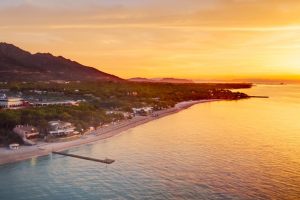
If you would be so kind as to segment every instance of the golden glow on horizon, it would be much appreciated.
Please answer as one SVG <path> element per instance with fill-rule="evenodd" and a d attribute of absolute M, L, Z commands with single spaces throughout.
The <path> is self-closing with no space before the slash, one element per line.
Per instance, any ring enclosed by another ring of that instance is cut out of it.
<path fill-rule="evenodd" d="M 80 0 L 70 6 L 67 0 L 56 1 L 38 0 L 25 1 L 19 0 L 5 0 L 0 3 L 0 20 L 1 40 L 11 43 L 33 52 L 48 52 L 66 57 L 86 65 L 98 67 L 100 70 L 126 78 L 133 77 L 172 77 L 202 79 L 235 79 L 246 78 L 287 79 L 300 80 L 300 38 L 300 2 L 292 0 L 196 0 L 183 1 L 179 0 L 151 1 L 124 0 L 108 1 Z"/>

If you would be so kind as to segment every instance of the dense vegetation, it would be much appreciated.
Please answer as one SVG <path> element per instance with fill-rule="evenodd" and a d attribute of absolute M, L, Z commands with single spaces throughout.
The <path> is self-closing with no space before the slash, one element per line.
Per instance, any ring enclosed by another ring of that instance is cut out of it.
<path fill-rule="evenodd" d="M 97 127 L 102 123 L 106 123 L 110 122 L 114 120 L 118 120 L 124 117 L 120 115 L 106 115 L 103 109 L 98 106 L 86 103 L 82 103 L 78 106 L 53 106 L 34 108 L 30 108 L 18 110 L 7 110 L 0 112 L 0 143 L 9 143 L 18 139 L 12 132 L 12 129 L 18 124 L 28 124 L 36 126 L 39 130 L 42 135 L 46 133 L 48 126 L 48 122 L 52 120 L 61 120 L 70 122 L 76 125 L 78 131 L 84 130 L 91 126 Z"/>
<path fill-rule="evenodd" d="M 65 84 L 35 82 L 37 83 L 11 83 L 0 86 L 3 89 L 10 89 L 11 92 L 22 93 L 23 97 L 33 96 L 38 99 L 49 98 L 50 95 L 59 94 L 60 98 L 79 100 L 86 100 L 78 106 L 52 106 L 37 108 L 30 108 L 15 110 L 4 110 L 0 111 L 0 143 L 8 143 L 17 139 L 11 131 L 16 124 L 28 124 L 37 126 L 42 133 L 46 133 L 47 123 L 51 120 L 62 120 L 74 123 L 79 130 L 88 128 L 90 126 L 97 126 L 101 123 L 107 123 L 117 119 L 121 119 L 122 115 L 106 115 L 105 110 L 115 110 L 131 112 L 131 107 L 152 106 L 157 110 L 173 106 L 180 101 L 206 99 L 222 99 L 235 100 L 248 97 L 244 94 L 231 92 L 229 89 L 247 88 L 252 86 L 249 84 L 179 84 L 157 83 L 137 83 L 125 82 L 121 84 L 112 82 L 84 82 L 86 83 L 73 82 Z M 34 94 L 34 90 L 44 91 L 43 94 Z"/>
<path fill-rule="evenodd" d="M 49 92 L 60 92 L 64 98 L 83 99 L 87 99 L 90 101 L 94 101 L 94 103 L 105 109 L 113 109 L 130 110 L 133 106 L 152 105 L 158 105 L 164 107 L 172 106 L 176 103 L 181 101 L 203 99 L 209 99 L 213 98 L 222 99 L 237 99 L 245 97 L 247 96 L 239 93 L 234 93 L 225 89 L 234 89 L 251 87 L 251 84 L 179 84 L 157 83 L 138 83 L 126 82 L 122 83 L 106 82 L 92 82 L 84 83 L 72 82 L 68 84 L 42 83 L 28 83 L 24 84 L 18 83 L 12 83 L 4 86 L 14 91 L 22 91 L 26 96 L 26 91 L 33 90 L 41 90 Z M 41 97 L 45 96 L 44 93 Z"/>

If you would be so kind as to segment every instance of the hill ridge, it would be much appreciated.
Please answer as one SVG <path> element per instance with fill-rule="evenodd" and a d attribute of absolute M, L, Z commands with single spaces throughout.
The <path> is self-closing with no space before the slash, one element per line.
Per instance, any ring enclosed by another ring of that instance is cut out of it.
<path fill-rule="evenodd" d="M 0 81 L 44 81 L 55 80 L 78 81 L 121 81 L 124 80 L 114 75 L 103 72 L 95 68 L 83 65 L 77 62 L 62 56 L 55 56 L 50 53 L 43 53 L 39 52 L 33 54 L 18 47 L 12 44 L 0 42 Z"/>

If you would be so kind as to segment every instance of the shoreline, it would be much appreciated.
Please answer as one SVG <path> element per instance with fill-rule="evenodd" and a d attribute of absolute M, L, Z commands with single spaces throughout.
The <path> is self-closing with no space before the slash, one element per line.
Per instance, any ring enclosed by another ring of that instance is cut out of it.
<path fill-rule="evenodd" d="M 120 134 L 125 131 L 138 126 L 149 122 L 169 115 L 174 114 L 188 108 L 196 104 L 218 101 L 221 99 L 210 99 L 206 100 L 188 101 L 177 103 L 174 107 L 167 109 L 153 112 L 157 116 L 138 116 L 128 120 L 124 120 L 116 124 L 109 125 L 108 127 L 100 128 L 90 132 L 86 135 L 84 135 L 77 139 L 72 141 L 55 143 L 50 143 L 42 142 L 34 146 L 22 146 L 17 150 L 11 150 L 4 147 L 0 148 L 0 165 L 17 162 L 30 159 L 35 157 L 39 157 L 48 155 L 55 151 L 61 151 L 87 144 L 94 143 L 101 140 L 107 139 Z"/>

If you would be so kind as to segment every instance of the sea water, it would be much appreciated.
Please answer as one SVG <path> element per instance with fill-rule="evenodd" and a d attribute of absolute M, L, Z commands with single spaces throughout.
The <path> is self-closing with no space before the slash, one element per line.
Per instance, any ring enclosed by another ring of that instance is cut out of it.
<path fill-rule="evenodd" d="M 106 165 L 90 161 L 57 155 L 51 155 L 12 164 L 0 165 L 0 200 L 41 199 L 45 200 L 108 199 L 300 199 L 300 85 L 259 85 L 254 88 L 242 91 L 252 95 L 269 95 L 270 99 L 259 99 L 255 98 L 236 101 L 223 101 L 199 104 L 183 111 L 128 130 L 117 136 L 91 144 L 72 149 L 67 152 L 97 158 L 109 158 L 117 160 L 111 165 Z"/>

